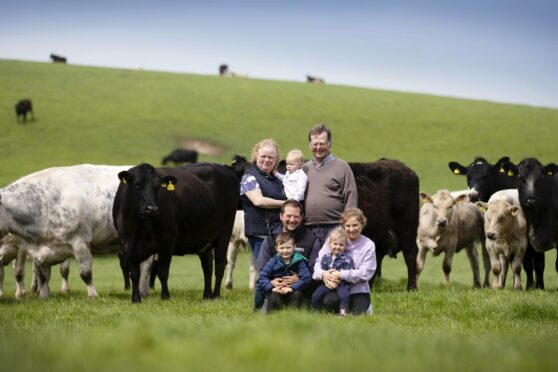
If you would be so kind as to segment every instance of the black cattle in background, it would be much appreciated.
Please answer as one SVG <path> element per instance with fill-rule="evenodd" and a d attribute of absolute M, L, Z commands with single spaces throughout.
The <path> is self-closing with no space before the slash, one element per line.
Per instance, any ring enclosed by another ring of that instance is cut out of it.
<path fill-rule="evenodd" d="M 34 120 L 34 117 L 32 107 L 32 101 L 29 99 L 22 99 L 15 105 L 16 117 L 18 122 L 26 122 L 27 114 L 30 113 L 32 119 Z"/>
<path fill-rule="evenodd" d="M 529 234 L 529 241 L 536 252 L 545 252 L 553 248 L 558 248 L 558 166 L 553 163 L 543 166 L 538 159 L 532 158 L 526 158 L 520 162 L 517 166 L 510 162 L 505 165 L 506 170 L 512 175 L 517 175 L 519 200 L 527 221 Z M 558 273 L 558 255 L 554 266 Z"/>
<path fill-rule="evenodd" d="M 369 163 L 349 163 L 354 175 L 358 193 L 358 207 L 362 210 L 368 221 L 362 233 L 374 241 L 376 245 L 377 271 L 369 283 L 373 285 L 375 278 L 381 277 L 382 260 L 387 255 L 395 257 L 398 252 L 402 252 L 406 263 L 408 276 L 407 289 L 412 290 L 417 289 L 416 274 L 416 261 L 418 250 L 416 241 L 419 216 L 419 179 L 415 172 L 399 161 L 388 159 L 382 159 Z"/>
<path fill-rule="evenodd" d="M 219 66 L 219 75 L 224 76 L 225 76 L 229 75 L 229 71 L 228 66 L 229 65 L 223 64 Z"/>
<path fill-rule="evenodd" d="M 305 77 L 307 78 L 307 82 L 310 83 L 321 84 L 325 84 L 325 80 L 321 78 L 308 75 Z"/>
<path fill-rule="evenodd" d="M 196 163 L 198 158 L 198 153 L 196 150 L 180 149 L 174 149 L 169 155 L 165 156 L 162 160 L 162 164 L 165 165 L 169 162 L 173 162 L 175 165 L 181 165 L 185 163 Z"/>
<path fill-rule="evenodd" d="M 51 53 L 50 58 L 53 63 L 62 63 L 66 64 L 67 62 L 67 58 L 65 57 L 53 54 L 52 55 Z"/>
<path fill-rule="evenodd" d="M 516 189 L 518 185 L 517 173 L 508 174 L 508 170 L 506 167 L 510 160 L 508 156 L 504 156 L 497 161 L 494 165 L 490 164 L 484 157 L 476 157 L 471 164 L 466 167 L 454 161 L 449 162 L 448 166 L 454 175 L 466 176 L 467 184 L 470 190 L 469 197 L 471 201 L 481 201 L 486 203 L 495 192 L 507 189 Z M 530 243 L 529 243 L 523 259 L 523 267 L 527 277 L 526 288 L 529 289 L 535 288 L 544 289 L 544 272 L 545 260 L 544 253 L 536 252 Z"/>
<path fill-rule="evenodd" d="M 172 255 L 197 254 L 200 258 L 204 276 L 203 298 L 212 298 L 219 297 L 221 284 L 225 269 L 228 244 L 231 237 L 239 196 L 239 187 L 238 178 L 223 165 L 199 163 L 178 168 L 166 167 L 156 169 L 148 164 L 141 164 L 118 174 L 121 181 L 116 194 L 113 207 L 113 219 L 121 243 L 124 266 L 129 268 L 132 285 L 132 303 L 141 302 L 139 290 L 139 264 L 153 254 L 158 254 L 157 275 L 161 283 L 161 298 L 169 299 L 168 278 Z M 213 265 L 215 263 L 215 285 L 212 292 L 211 288 Z"/>

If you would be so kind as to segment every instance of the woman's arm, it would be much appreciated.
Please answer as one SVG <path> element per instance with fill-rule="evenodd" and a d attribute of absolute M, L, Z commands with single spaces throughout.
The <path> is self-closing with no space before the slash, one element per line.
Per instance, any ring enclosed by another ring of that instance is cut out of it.
<path fill-rule="evenodd" d="M 370 241 L 369 243 L 361 248 L 365 251 L 360 262 L 356 262 L 355 258 L 353 255 L 354 264 L 356 268 L 351 270 L 344 270 L 339 272 L 339 278 L 350 283 L 354 283 L 366 281 L 369 281 L 375 273 L 377 264 L 376 261 L 375 247 L 373 242 Z"/>
<path fill-rule="evenodd" d="M 257 207 L 261 208 L 272 209 L 280 208 L 284 202 L 284 200 L 278 200 L 263 196 L 260 189 L 256 189 L 245 192 L 245 194 L 250 201 Z"/>

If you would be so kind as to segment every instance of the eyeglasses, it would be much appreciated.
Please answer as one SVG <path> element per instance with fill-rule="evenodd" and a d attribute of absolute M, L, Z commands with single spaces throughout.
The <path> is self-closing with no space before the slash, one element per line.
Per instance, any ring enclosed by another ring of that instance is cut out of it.
<path fill-rule="evenodd" d="M 330 143 L 329 142 L 325 143 L 321 142 L 310 143 L 311 148 L 316 149 L 320 147 L 329 147 L 330 145 Z"/>

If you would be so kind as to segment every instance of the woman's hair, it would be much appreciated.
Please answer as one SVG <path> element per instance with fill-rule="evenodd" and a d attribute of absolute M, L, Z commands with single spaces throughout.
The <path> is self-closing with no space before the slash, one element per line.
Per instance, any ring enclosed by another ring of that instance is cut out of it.
<path fill-rule="evenodd" d="M 348 240 L 348 236 L 344 229 L 342 227 L 338 227 L 333 230 L 330 233 L 327 240 L 329 245 L 331 246 L 331 241 L 335 241 L 340 240 L 346 241 Z"/>
<path fill-rule="evenodd" d="M 286 158 L 288 158 L 290 154 L 291 155 L 296 158 L 296 160 L 302 163 L 304 163 L 304 156 L 303 152 L 299 149 L 291 149 L 287 154 Z"/>
<path fill-rule="evenodd" d="M 362 225 L 364 227 L 367 223 L 367 219 L 364 215 L 361 209 L 357 208 L 347 208 L 341 215 L 341 225 L 344 225 L 348 220 L 352 218 L 356 218 Z"/>
<path fill-rule="evenodd" d="M 277 235 L 275 242 L 276 247 L 280 245 L 284 244 L 289 241 L 291 241 L 294 245 L 294 239 L 293 235 L 289 232 L 281 232 L 281 233 Z"/>
<path fill-rule="evenodd" d="M 252 150 L 251 157 L 252 164 L 253 163 L 255 163 L 257 159 L 258 155 L 258 151 L 263 147 L 269 147 L 267 146 L 274 148 L 276 155 L 275 164 L 275 168 L 277 165 L 280 157 L 280 153 L 279 146 L 276 140 L 272 138 L 267 138 L 262 140 L 255 144 Z"/>

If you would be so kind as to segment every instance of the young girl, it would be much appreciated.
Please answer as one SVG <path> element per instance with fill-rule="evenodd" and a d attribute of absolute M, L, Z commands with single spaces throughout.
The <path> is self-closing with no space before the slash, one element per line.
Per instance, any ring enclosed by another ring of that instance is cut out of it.
<path fill-rule="evenodd" d="M 354 263 L 352 257 L 345 252 L 345 248 L 348 237 L 343 228 L 340 227 L 333 230 L 330 234 L 328 240 L 328 244 L 330 248 L 331 252 L 322 256 L 320 263 L 321 268 L 325 271 L 332 270 L 337 270 L 337 271 L 354 269 Z M 314 292 L 312 296 L 312 307 L 316 310 L 320 310 L 320 305 L 325 295 L 330 292 L 337 292 L 340 302 L 340 308 L 339 315 L 344 316 L 347 314 L 349 305 L 350 289 L 349 283 L 345 281 L 341 281 L 336 289 L 330 289 L 324 284 L 320 285 Z"/>
<path fill-rule="evenodd" d="M 260 272 L 257 284 L 259 289 L 266 293 L 267 305 L 266 312 L 270 312 L 276 309 L 289 305 L 299 308 L 302 304 L 304 296 L 301 291 L 310 283 L 311 275 L 306 264 L 306 258 L 299 252 L 295 250 L 294 237 L 288 232 L 283 232 L 278 235 L 276 239 L 276 255 L 272 256 Z M 299 280 L 291 285 L 283 285 L 281 278 L 285 276 L 289 276 L 297 273 Z"/>

